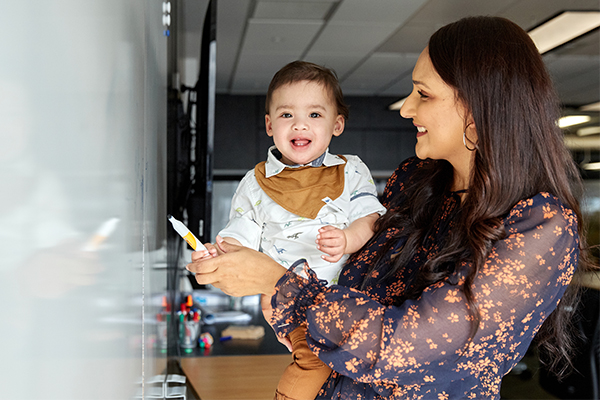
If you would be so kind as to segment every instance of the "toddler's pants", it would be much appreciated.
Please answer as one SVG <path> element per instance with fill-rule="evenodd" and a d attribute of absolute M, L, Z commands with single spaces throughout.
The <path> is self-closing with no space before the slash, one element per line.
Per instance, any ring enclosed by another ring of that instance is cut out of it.
<path fill-rule="evenodd" d="M 306 339 L 306 326 L 302 325 L 291 332 L 288 336 L 292 344 L 292 349 L 293 361 L 285 370 L 279 382 L 275 396 L 275 400 L 314 400 L 322 386 L 331 373 L 331 369 L 318 358 L 309 348 Z"/>

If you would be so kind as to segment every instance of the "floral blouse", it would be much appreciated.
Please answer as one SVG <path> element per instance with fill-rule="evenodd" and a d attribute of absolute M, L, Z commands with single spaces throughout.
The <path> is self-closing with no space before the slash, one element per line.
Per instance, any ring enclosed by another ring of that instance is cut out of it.
<path fill-rule="evenodd" d="M 464 263 L 448 278 L 426 288 L 418 298 L 394 306 L 394 300 L 405 291 L 409 274 L 438 249 L 451 224 L 453 212 L 461 203 L 458 194 L 448 193 L 433 236 L 406 267 L 384 282 L 371 277 L 363 291 L 359 290 L 377 250 L 393 236 L 393 229 L 377 238 L 367 248 L 353 256 L 343 270 L 338 285 L 328 287 L 316 277 L 304 260 L 297 261 L 278 282 L 272 301 L 274 312 L 271 322 L 280 336 L 285 336 L 300 324 L 307 323 L 307 340 L 311 348 L 333 371 L 317 398 L 326 399 L 499 399 L 501 379 L 521 359 L 544 320 L 557 306 L 577 266 L 579 252 L 576 215 L 555 197 L 547 193 L 540 193 L 516 204 L 503 220 L 508 237 L 494 244 L 485 264 L 476 277 L 472 287 L 480 314 L 479 328 L 470 342 L 472 318 L 461 289 L 468 263 Z M 382 203 L 389 208 L 394 197 L 401 192 L 413 172 L 427 162 L 412 158 L 400 165 L 389 180 Z M 385 275 L 385 268 L 378 272 Z"/>

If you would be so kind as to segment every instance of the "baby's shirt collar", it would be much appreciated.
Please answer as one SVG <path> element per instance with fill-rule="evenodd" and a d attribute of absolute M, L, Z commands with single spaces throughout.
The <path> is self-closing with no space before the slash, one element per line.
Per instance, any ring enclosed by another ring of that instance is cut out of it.
<path fill-rule="evenodd" d="M 267 160 L 265 164 L 265 173 L 266 178 L 277 175 L 286 168 L 297 168 L 305 166 L 319 167 L 322 166 L 333 166 L 343 164 L 346 162 L 336 155 L 329 154 L 328 147 L 323 154 L 309 163 L 302 165 L 289 165 L 282 163 L 279 159 L 281 158 L 281 154 L 277 149 L 275 145 L 274 145 L 269 148 L 268 153 Z"/>

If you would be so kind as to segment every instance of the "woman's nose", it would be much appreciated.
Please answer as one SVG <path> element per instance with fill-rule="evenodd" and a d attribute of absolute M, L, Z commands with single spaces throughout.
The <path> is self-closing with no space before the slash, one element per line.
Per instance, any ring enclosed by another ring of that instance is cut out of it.
<path fill-rule="evenodd" d="M 400 115 L 404 118 L 411 119 L 414 115 L 414 109 L 413 94 L 411 93 L 405 100 L 401 107 L 400 111 Z"/>

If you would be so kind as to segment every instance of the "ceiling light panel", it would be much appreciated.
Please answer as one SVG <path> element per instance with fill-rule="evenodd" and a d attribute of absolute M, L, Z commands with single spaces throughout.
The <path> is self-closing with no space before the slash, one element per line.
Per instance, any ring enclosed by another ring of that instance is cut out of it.
<path fill-rule="evenodd" d="M 333 1 L 312 2 L 290 1 L 283 2 L 279 1 L 259 1 L 256 6 L 254 16 L 254 18 L 263 19 L 324 19 L 335 2 Z"/>
<path fill-rule="evenodd" d="M 595 102 L 597 103 L 593 103 L 587 104 L 585 105 L 580 108 L 580 111 L 599 111 L 600 113 L 600 102 Z"/>
<path fill-rule="evenodd" d="M 591 120 L 591 117 L 587 115 L 566 115 L 568 116 L 561 117 L 558 122 L 558 127 L 563 128 L 588 122 Z"/>
<path fill-rule="evenodd" d="M 565 145 L 571 150 L 584 150 L 588 149 L 595 150 L 600 150 L 600 140 L 598 137 L 590 136 L 582 137 L 571 135 L 565 135 L 564 138 Z"/>
<path fill-rule="evenodd" d="M 574 12 L 565 12 L 534 29 L 529 32 L 530 37 L 532 38 L 540 53 L 544 53 L 567 42 L 576 38 L 600 26 L 600 11 L 590 11 L 588 12 L 580 11 Z"/>
<path fill-rule="evenodd" d="M 577 136 L 585 136 L 596 135 L 600 134 L 600 126 L 591 126 L 587 127 L 581 128 L 576 131 Z"/>
<path fill-rule="evenodd" d="M 579 11 L 598 10 L 598 0 L 501 0 L 504 4 L 502 9 L 497 15 L 508 19 L 516 23 L 527 31 L 553 16 L 566 10 L 573 11 Z"/>
<path fill-rule="evenodd" d="M 594 56 L 598 57 L 600 54 L 600 29 L 595 30 L 585 34 L 548 53 L 548 55 L 565 56 Z"/>

